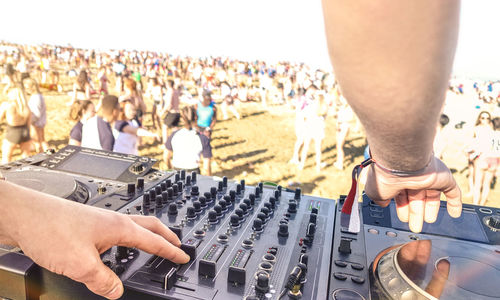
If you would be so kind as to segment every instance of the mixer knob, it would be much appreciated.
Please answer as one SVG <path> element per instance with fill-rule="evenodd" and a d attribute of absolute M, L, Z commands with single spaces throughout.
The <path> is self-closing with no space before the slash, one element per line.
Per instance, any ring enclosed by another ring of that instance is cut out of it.
<path fill-rule="evenodd" d="M 123 246 L 117 246 L 117 250 L 115 256 L 117 259 L 118 260 L 129 258 L 127 257 L 129 256 L 128 251 L 129 249 L 127 247 Z"/>
<path fill-rule="evenodd" d="M 207 206 L 206 199 L 204 196 L 202 196 L 198 198 L 199 203 L 200 201 L 201 207 L 205 207 Z"/>
<path fill-rule="evenodd" d="M 161 208 L 163 203 L 163 197 L 161 195 L 157 195 L 159 196 L 156 196 L 155 201 L 157 207 Z"/>
<path fill-rule="evenodd" d="M 195 185 L 193 187 L 192 185 L 191 191 L 191 195 L 195 196 L 199 195 L 199 187 Z"/>
<path fill-rule="evenodd" d="M 143 190 L 144 188 L 144 178 L 142 177 L 138 177 L 136 182 L 136 186 L 138 190 Z"/>
<path fill-rule="evenodd" d="M 243 179 L 241 180 L 240 181 L 241 189 L 244 190 L 245 190 L 245 180 Z"/>
<path fill-rule="evenodd" d="M 162 182 L 160 183 L 161 189 L 162 191 L 166 191 L 167 187 L 168 188 L 166 184 L 166 182 Z"/>
<path fill-rule="evenodd" d="M 178 211 L 177 209 L 177 205 L 175 203 L 171 203 L 170 205 L 169 203 L 168 210 L 168 214 L 171 215 L 177 215 Z"/>
<path fill-rule="evenodd" d="M 174 189 L 172 187 L 168 187 L 170 188 L 167 188 L 166 193 L 167 191 L 167 196 L 168 200 L 172 200 L 174 195 Z"/>
<path fill-rule="evenodd" d="M 239 208 L 234 211 L 234 212 L 237 216 L 238 214 L 239 219 L 242 220 L 244 216 L 244 214 L 243 210 L 242 210 Z"/>
<path fill-rule="evenodd" d="M 180 173 L 180 179 L 183 180 L 186 178 L 186 171 L 185 170 L 181 170 Z"/>
<path fill-rule="evenodd" d="M 245 203 L 241 203 L 239 206 L 239 208 L 244 212 L 242 213 L 246 213 L 248 209 L 247 205 Z"/>
<path fill-rule="evenodd" d="M 214 210 L 210 210 L 208 213 L 208 218 L 209 222 L 214 223 L 217 221 L 217 212 Z"/>
<path fill-rule="evenodd" d="M 223 187 L 227 187 L 228 179 L 225 175 L 222 180 L 223 186 Z"/>
<path fill-rule="evenodd" d="M 223 190 L 223 182 L 218 182 L 217 192 L 218 190 L 218 192 L 222 192 Z"/>
<path fill-rule="evenodd" d="M 196 217 L 196 211 L 195 207 L 189 206 L 191 207 L 187 207 L 186 216 L 191 219 Z M 199 203 L 198 204 L 199 206 Z"/>
<path fill-rule="evenodd" d="M 269 198 L 269 202 L 271 205 L 271 209 L 275 209 L 276 207 L 276 201 L 277 201 L 275 197 L 271 197 Z"/>
<path fill-rule="evenodd" d="M 500 217 L 496 216 L 492 216 L 488 218 L 487 223 L 489 226 L 490 227 L 496 230 L 500 230 Z"/>
<path fill-rule="evenodd" d="M 132 165 L 132 172 L 133 172 L 137 174 L 138 174 L 144 171 L 144 169 L 145 169 L 143 165 L 139 163 Z"/>
<path fill-rule="evenodd" d="M 280 198 L 280 192 L 277 190 L 275 190 L 274 193 L 274 197 L 278 202 Z"/>
<path fill-rule="evenodd" d="M 263 204 L 265 208 L 267 208 L 271 213 L 272 211 L 272 204 L 270 202 L 266 202 Z"/>
<path fill-rule="evenodd" d="M 239 216 L 235 214 L 232 214 L 230 218 L 230 224 L 235 227 L 239 226 L 240 220 Z"/>
<path fill-rule="evenodd" d="M 172 182 L 171 179 L 166 179 L 168 180 L 165 180 L 166 187 L 168 188 L 172 186 Z"/>
<path fill-rule="evenodd" d="M 261 220 L 262 220 L 263 223 L 266 223 L 267 219 L 267 215 L 263 214 L 265 213 L 260 212 L 257 214 L 257 218 Z"/>
<path fill-rule="evenodd" d="M 240 195 L 242 190 L 241 185 L 242 184 L 237 184 L 236 187 L 236 194 Z"/>
<path fill-rule="evenodd" d="M 143 206 L 147 206 L 146 207 L 150 205 L 150 195 L 147 193 L 143 195 Z"/>
<path fill-rule="evenodd" d="M 101 195 L 106 193 L 106 187 L 101 185 L 99 186 L 98 186 L 97 190 L 98 194 L 99 194 Z"/>
<path fill-rule="evenodd" d="M 133 183 L 128 183 L 127 188 L 127 193 L 130 194 L 134 194 L 135 192 L 135 184 Z"/>
<path fill-rule="evenodd" d="M 193 203 L 192 204 L 195 211 L 196 212 L 198 213 L 201 212 L 201 205 L 200 201 L 193 201 Z"/>
<path fill-rule="evenodd" d="M 256 204 L 255 203 L 256 198 L 255 194 L 251 193 L 250 195 L 249 193 L 249 199 L 252 206 Z"/>
<path fill-rule="evenodd" d="M 230 190 L 229 193 L 230 199 L 231 197 L 231 202 L 235 202 L 236 196 L 236 191 L 234 190 Z"/>
<path fill-rule="evenodd" d="M 227 202 L 223 199 L 221 199 L 218 203 L 218 205 L 223 209 L 221 210 L 225 210 L 227 206 Z"/>
<path fill-rule="evenodd" d="M 222 214 L 222 208 L 221 206 L 217 204 L 217 205 L 214 206 L 213 209 L 217 214 L 217 216 L 221 216 Z"/>
<path fill-rule="evenodd" d="M 298 187 L 295 191 L 294 199 L 298 201 L 300 201 L 301 197 L 301 189 L 299 188 Z"/>
<path fill-rule="evenodd" d="M 163 191 L 161 194 L 162 199 L 162 203 L 165 204 L 167 203 L 169 199 L 168 198 L 168 193 L 167 191 Z"/>
<path fill-rule="evenodd" d="M 286 224 L 280 224 L 279 227 L 278 235 L 282 237 L 288 237 L 289 234 L 288 229 L 288 225 Z"/>
<path fill-rule="evenodd" d="M 191 174 L 191 180 L 194 184 L 197 180 L 197 173 L 194 171 L 192 171 Z"/>
<path fill-rule="evenodd" d="M 249 199 L 245 199 L 244 198 L 243 203 L 246 204 L 248 209 L 252 209 L 251 202 Z"/>
<path fill-rule="evenodd" d="M 317 220 L 317 214 L 315 213 L 311 213 L 310 215 L 309 222 L 312 223 L 316 224 Z"/>
<path fill-rule="evenodd" d="M 307 237 L 312 238 L 314 237 L 316 226 L 314 223 L 309 223 L 307 228 L 306 235 Z"/>
<path fill-rule="evenodd" d="M 270 210 L 266 207 L 262 207 L 260 211 L 262 213 L 266 215 L 266 217 L 268 217 L 270 213 Z"/>
<path fill-rule="evenodd" d="M 176 173 L 174 176 L 174 182 L 176 182 L 180 180 L 180 176 L 179 173 Z"/>
<path fill-rule="evenodd" d="M 183 182 L 182 181 L 178 181 L 177 184 L 179 193 L 180 192 L 182 192 L 183 188 Z"/>
<path fill-rule="evenodd" d="M 211 187 L 210 192 L 212 199 L 215 200 L 217 195 L 217 188 L 215 187 Z"/>
<path fill-rule="evenodd" d="M 261 191 L 260 187 L 256 187 L 255 190 L 255 197 L 258 198 L 260 197 L 262 190 Z"/>
<path fill-rule="evenodd" d="M 290 213 L 296 213 L 297 211 L 297 204 L 294 200 L 290 200 L 289 202 L 288 211 Z"/>
<path fill-rule="evenodd" d="M 281 196 L 282 192 L 282 186 L 280 185 L 278 185 L 277 188 L 279 192 L 279 196 Z"/>
<path fill-rule="evenodd" d="M 213 199 L 212 200 L 212 196 L 210 192 L 206 192 L 205 191 L 204 196 L 206 199 L 207 203 L 211 203 Z"/>
<path fill-rule="evenodd" d="M 262 293 L 267 293 L 269 290 L 269 277 L 270 277 L 268 273 L 267 273 L 262 272 L 257 275 L 257 282 L 255 286 L 255 289 Z"/>
<path fill-rule="evenodd" d="M 259 182 L 258 185 L 260 189 L 261 193 L 263 190 L 263 182 Z"/>
<path fill-rule="evenodd" d="M 155 186 L 154 188 L 156 195 L 161 195 L 162 190 L 160 185 Z"/>
<path fill-rule="evenodd" d="M 255 231 L 262 231 L 262 227 L 263 223 L 261 219 L 255 218 L 257 219 L 254 219 L 253 225 L 252 229 Z"/>
<path fill-rule="evenodd" d="M 189 175 L 187 175 L 185 181 L 185 185 L 187 186 L 191 185 L 191 176 Z"/>
<path fill-rule="evenodd" d="M 178 195 L 179 191 L 178 185 L 177 184 L 173 184 L 172 187 L 173 191 L 173 195 L 176 196 Z"/>

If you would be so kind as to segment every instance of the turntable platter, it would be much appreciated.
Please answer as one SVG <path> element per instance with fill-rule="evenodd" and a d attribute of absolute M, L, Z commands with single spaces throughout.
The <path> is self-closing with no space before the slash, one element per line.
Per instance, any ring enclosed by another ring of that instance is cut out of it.
<path fill-rule="evenodd" d="M 500 254 L 492 250 L 462 242 L 442 240 L 418 240 L 381 252 L 374 262 L 374 276 L 385 292 L 386 296 L 395 299 L 500 299 Z"/>
<path fill-rule="evenodd" d="M 88 193 L 87 189 L 76 181 L 73 177 L 63 174 L 44 170 L 32 169 L 26 169 L 4 174 L 6 180 L 22 186 L 59 197 L 68 199 L 84 203 L 88 198 Z"/>

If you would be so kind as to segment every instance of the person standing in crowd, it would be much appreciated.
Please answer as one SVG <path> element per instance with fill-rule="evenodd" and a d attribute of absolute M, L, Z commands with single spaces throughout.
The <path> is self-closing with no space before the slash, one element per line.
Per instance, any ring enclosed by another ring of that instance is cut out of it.
<path fill-rule="evenodd" d="M 157 77 L 151 77 L 149 81 L 147 94 L 149 94 L 149 97 L 153 99 L 153 104 L 151 116 L 153 129 L 157 130 L 157 127 L 161 127 L 162 123 L 160 117 L 161 105 L 164 100 L 164 90 Z"/>
<path fill-rule="evenodd" d="M 232 88 L 231 87 L 227 81 L 223 81 L 220 85 L 220 89 L 221 97 L 223 100 L 221 109 L 222 107 L 223 120 L 228 120 L 229 118 L 227 110 L 230 110 L 233 114 L 238 120 L 240 119 L 240 115 L 237 110 L 235 106 L 235 98 L 233 94 L 234 93 Z M 235 86 L 234 90 L 237 91 L 236 87 Z"/>
<path fill-rule="evenodd" d="M 137 85 L 136 81 L 130 78 L 126 78 L 124 81 L 124 95 L 120 96 L 119 100 L 130 100 L 132 104 L 136 107 L 137 112 L 136 115 L 136 119 L 142 124 L 144 114 L 147 110 L 147 107 L 143 99 L 141 93 L 137 89 Z"/>
<path fill-rule="evenodd" d="M 12 155 L 15 148 L 19 146 L 21 150 L 23 158 L 30 155 L 31 145 L 30 133 L 29 130 L 31 113 L 28 104 L 24 90 L 21 84 L 17 83 L 15 87 L 10 87 L 7 91 L 7 97 L 8 101 L 4 102 L 0 105 L 0 122 L 5 118 L 7 125 L 5 136 L 2 143 L 2 164 L 6 164 L 12 160 Z"/>
<path fill-rule="evenodd" d="M 209 138 L 205 135 L 196 131 L 196 110 L 191 106 L 186 106 L 181 111 L 181 116 L 184 127 L 172 133 L 168 138 L 165 145 L 164 160 L 166 163 L 168 169 L 184 169 L 190 171 L 195 171 L 200 174 L 211 176 L 211 165 L 212 151 Z M 203 172 L 200 172 L 200 158 L 202 158 L 203 164 Z"/>
<path fill-rule="evenodd" d="M 77 101 L 72 104 L 70 111 L 69 118 L 74 121 L 76 121 L 75 125 L 72 128 L 70 132 L 70 136 L 68 144 L 71 145 L 81 146 L 82 138 L 82 134 L 83 124 L 88 120 L 95 116 L 96 113 L 94 103 L 90 100 L 85 100 L 81 101 Z"/>
<path fill-rule="evenodd" d="M 494 175 L 495 175 L 499 162 L 498 136 L 498 132 L 495 130 L 490 113 L 482 110 L 479 115 L 474 130 L 474 152 L 477 157 L 474 164 L 475 175 L 474 178 L 473 199 L 473 203 L 477 205 L 484 205 L 487 199 L 490 189 L 490 185 Z"/>
<path fill-rule="evenodd" d="M 31 113 L 31 131 L 30 131 L 35 147 L 35 151 L 39 153 L 48 149 L 48 144 L 45 139 L 45 133 L 44 129 L 47 122 L 46 107 L 45 101 L 40 91 L 37 83 L 34 79 L 26 78 L 23 82 L 27 96 L 29 96 L 28 105 L 30 109 Z"/>
<path fill-rule="evenodd" d="M 116 152 L 135 155 L 139 155 L 138 148 L 139 137 L 153 137 L 158 140 L 160 139 L 159 135 L 151 132 L 142 128 L 140 123 L 135 119 L 137 110 L 134 104 L 129 100 L 125 100 L 120 103 L 121 110 L 118 119 L 114 124 L 114 133 L 115 141 L 113 151 Z"/>
<path fill-rule="evenodd" d="M 73 85 L 72 98 L 70 104 L 71 105 L 76 101 L 86 100 L 90 100 L 91 95 L 91 88 L 89 79 L 88 74 L 86 70 L 81 70 L 81 71 L 78 76 L 76 81 Z"/>
<path fill-rule="evenodd" d="M 215 103 L 212 99 L 211 92 L 208 90 L 204 90 L 202 94 L 202 101 L 196 104 L 197 122 L 198 131 L 205 135 L 209 138 L 211 137 L 211 133 L 216 123 L 217 119 L 217 109 Z"/>
<path fill-rule="evenodd" d="M 165 142 L 169 134 L 169 130 L 178 126 L 180 118 L 180 112 L 179 108 L 180 100 L 180 90 L 175 87 L 175 83 L 173 80 L 169 80 L 165 97 L 163 102 L 161 106 L 160 114 L 162 122 L 162 138 Z"/>
<path fill-rule="evenodd" d="M 83 123 L 82 130 L 82 139 L 81 146 L 83 147 L 101 150 L 113 151 L 115 140 L 113 135 L 112 126 L 117 119 L 120 111 L 120 107 L 117 96 L 111 95 L 107 95 L 102 99 L 101 112 L 101 116 L 96 115 Z"/>

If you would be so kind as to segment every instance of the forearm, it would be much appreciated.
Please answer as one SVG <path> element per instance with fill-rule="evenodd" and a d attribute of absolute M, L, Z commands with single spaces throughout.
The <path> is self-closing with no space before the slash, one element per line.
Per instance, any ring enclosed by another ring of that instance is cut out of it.
<path fill-rule="evenodd" d="M 137 136 L 144 137 L 154 137 L 158 136 L 156 134 L 151 132 L 147 130 L 142 128 L 138 128 L 137 131 Z"/>
<path fill-rule="evenodd" d="M 204 158 L 203 161 L 203 170 L 204 175 L 209 176 L 211 176 L 211 159 L 209 158 Z"/>
<path fill-rule="evenodd" d="M 381 2 L 362 1 L 324 0 L 325 25 L 332 63 L 343 94 L 365 126 L 369 143 L 374 157 L 382 164 L 390 168 L 402 170 L 413 170 L 420 169 L 428 163 L 432 152 L 432 144 L 439 113 L 443 103 L 453 62 L 458 30 L 459 2 L 454 0 L 440 1 L 399 1 L 385 0 Z"/>

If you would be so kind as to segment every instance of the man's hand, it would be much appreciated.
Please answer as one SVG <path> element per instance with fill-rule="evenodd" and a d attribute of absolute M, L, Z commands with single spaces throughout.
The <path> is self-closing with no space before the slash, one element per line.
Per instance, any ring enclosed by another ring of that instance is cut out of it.
<path fill-rule="evenodd" d="M 441 191 L 444 193 L 447 199 L 447 209 L 450 216 L 456 218 L 460 216 L 462 208 L 461 197 L 461 192 L 450 171 L 442 161 L 433 156 L 430 163 L 423 171 L 421 175 L 403 177 L 392 174 L 382 169 L 375 164 L 370 165 L 365 188 L 365 192 L 367 196 L 378 204 L 384 207 L 389 205 L 391 199 L 395 197 L 396 203 L 396 208 L 399 219 L 403 222 L 409 222 L 409 227 L 412 232 L 419 232 L 422 230 L 423 222 L 431 223 L 435 222 L 439 211 Z"/>
<path fill-rule="evenodd" d="M 137 248 L 168 259 L 176 263 L 186 263 L 190 259 L 179 247 L 181 243 L 177 236 L 164 225 L 156 217 L 136 216 L 131 216 L 80 204 L 31 190 L 5 182 L 0 182 L 0 198 L 2 218 L 0 218 L 0 242 L 20 247 L 26 255 L 39 265 L 53 272 L 83 283 L 93 292 L 110 299 L 118 299 L 123 293 L 123 286 L 118 276 L 101 262 L 100 255 L 112 246 L 117 245 Z"/>

